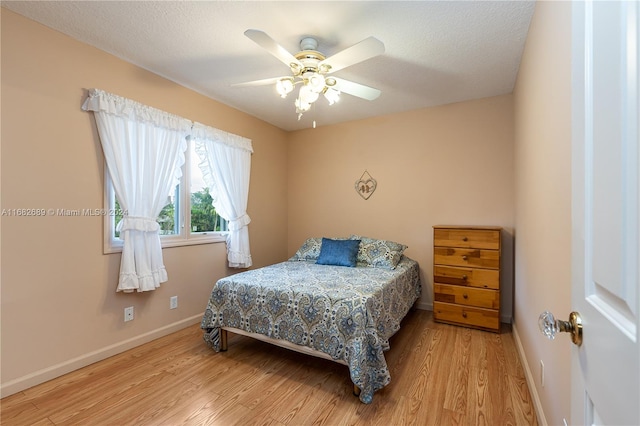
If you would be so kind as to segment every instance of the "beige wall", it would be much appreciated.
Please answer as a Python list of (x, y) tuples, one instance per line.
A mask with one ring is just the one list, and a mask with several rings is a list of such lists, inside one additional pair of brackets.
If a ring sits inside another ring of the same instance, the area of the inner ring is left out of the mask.
[[(514, 315), (514, 327), (523, 347), (530, 375), (548, 424), (560, 425), (565, 417), (569, 422), (570, 408), (570, 355), (571, 345), (568, 339), (547, 340), (538, 331), (537, 318), (542, 311), (549, 310), (565, 320), (571, 310), (571, 65), (571, 7), (569, 2), (538, 2), (530, 28), (514, 94), (515, 115), (516, 225), (516, 280)], [(545, 365), (545, 387), (540, 386), (540, 359)]]
[[(3, 209), (26, 208), (53, 208), (78, 209), (103, 207), (103, 158), (91, 114), (80, 110), (88, 88), (96, 87), (205, 124), (252, 139), (254, 148), (248, 213), (253, 218), (249, 228), (254, 267), (285, 260), (287, 254), (286, 133), (263, 122), (8, 11), (1, 8), (1, 69), (2, 111), (1, 203)], [(199, 321), (214, 280), (231, 272), (226, 266), (224, 243), (165, 249), (163, 255), (170, 280), (155, 291), (137, 294), (116, 293), (120, 254), (102, 254), (102, 220), (98, 217), (47, 217), (31, 218), (6, 216), (2, 218), (1, 251), (1, 375), (3, 396), (189, 324)], [(135, 321), (124, 324), (123, 308), (127, 306), (135, 306)], [(169, 297), (179, 296), (179, 309), (169, 311)]]
[[(503, 319), (509, 320), (511, 313), (513, 262), (512, 240), (514, 219), (513, 122), (511, 94), (480, 100), (430, 108), (327, 127), (291, 132), (288, 149), (288, 192), (289, 198), (288, 251), (291, 256), (307, 237), (362, 235), (392, 240), (409, 245), (406, 254), (420, 263), (423, 281), (421, 307), (432, 309), (432, 288), (433, 224), (496, 225), (505, 227), (503, 299)], [(377, 189), (367, 201), (361, 198), (354, 188), (355, 181), (359, 179), (365, 170), (377, 181)]]

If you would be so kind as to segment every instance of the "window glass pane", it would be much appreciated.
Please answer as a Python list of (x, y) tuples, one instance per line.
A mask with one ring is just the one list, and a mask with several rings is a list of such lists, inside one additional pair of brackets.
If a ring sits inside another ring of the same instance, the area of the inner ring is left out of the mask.
[(194, 233), (224, 231), (228, 230), (226, 221), (216, 213), (215, 209), (212, 204), (212, 198), (208, 188), (205, 184), (203, 176), (198, 164), (200, 160), (195, 150), (195, 143), (189, 144), (191, 162), (190, 167), (191, 186), (190, 189), (191, 215), (191, 232)]
[[(179, 233), (179, 186), (178, 184), (172, 194), (167, 199), (167, 203), (158, 216), (157, 221), (160, 226), (159, 235), (175, 235)], [(122, 212), (118, 200), (114, 196), (115, 206), (115, 215), (113, 223), (113, 233), (116, 238), (119, 238), (119, 233), (116, 228), (118, 223), (122, 220)]]
[(160, 236), (165, 235), (174, 235), (179, 234), (179, 185), (177, 185), (172, 195), (168, 197), (167, 203), (158, 216), (157, 221), (161, 227), (159, 232)]
[[(167, 203), (156, 219), (160, 225), (159, 236), (181, 236), (188, 240), (188, 234), (210, 238), (218, 238), (212, 233), (229, 231), (227, 221), (218, 215), (212, 203), (213, 199), (205, 183), (199, 165), (199, 158), (195, 150), (195, 143), (189, 142), (189, 154), (190, 161), (184, 165), (183, 172), (190, 177), (190, 188), (187, 194), (181, 195), (182, 185), (177, 185), (172, 194), (167, 197)], [(109, 200), (108, 204), (113, 207), (115, 214), (106, 218), (105, 225), (110, 231), (110, 240), (119, 239), (119, 234), (116, 230), (117, 225), (123, 218), (122, 211), (114, 193), (113, 188), (109, 182), (108, 194)], [(186, 220), (181, 217), (185, 210), (190, 208), (190, 223), (182, 223)], [(182, 225), (189, 231), (186, 235), (181, 234)], [(181, 206), (185, 201), (188, 206)], [(169, 239), (165, 241), (176, 242), (172, 239)]]
[(114, 207), (115, 213), (114, 219), (111, 223), (112, 228), (112, 232), (115, 238), (119, 238), (119, 232), (116, 228), (118, 223), (122, 220), (123, 216), (123, 212), (117, 199), (113, 193), (113, 190), (111, 195), (115, 201)]

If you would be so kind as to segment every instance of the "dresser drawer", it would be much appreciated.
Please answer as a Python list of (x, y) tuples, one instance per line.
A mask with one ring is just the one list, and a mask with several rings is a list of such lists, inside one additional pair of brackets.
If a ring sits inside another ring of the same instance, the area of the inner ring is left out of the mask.
[(434, 265), (466, 266), (484, 268), (499, 269), (500, 263), (500, 252), (497, 250), (491, 250), (469, 249), (445, 247), (434, 247)]
[(435, 228), (434, 231), (434, 246), (457, 247), (462, 247), (484, 249), (491, 249), (498, 250), (500, 247), (500, 230), (464, 229), (448, 228), (440, 229)]
[(499, 291), (473, 288), (460, 286), (434, 283), (434, 300), (438, 302), (452, 303), (491, 309), (499, 309), (500, 303), (500, 296)]
[(499, 270), (487, 269), (480, 269), (434, 265), (434, 282), (448, 284), (452, 284), (491, 289), (499, 289), (500, 283), (500, 275)]
[(434, 320), (455, 324), (461, 324), (495, 331), (499, 330), (499, 310), (493, 310), (439, 302), (434, 302)]

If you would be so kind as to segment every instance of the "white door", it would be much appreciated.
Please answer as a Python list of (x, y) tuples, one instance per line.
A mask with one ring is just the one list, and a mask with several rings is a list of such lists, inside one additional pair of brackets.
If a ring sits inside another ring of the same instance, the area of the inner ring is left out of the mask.
[(639, 285), (640, 188), (639, 177), (639, 59), (639, 3), (635, 1), (575, 1), (573, 5), (573, 49), (572, 198), (572, 277), (572, 306), (581, 316), (583, 324), (583, 344), (572, 348), (572, 424), (640, 425), (640, 344), (638, 340), (640, 294)]

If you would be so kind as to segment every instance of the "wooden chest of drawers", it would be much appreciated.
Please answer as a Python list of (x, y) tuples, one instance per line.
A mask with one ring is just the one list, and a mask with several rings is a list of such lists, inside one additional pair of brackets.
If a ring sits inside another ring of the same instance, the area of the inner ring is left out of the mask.
[(500, 332), (500, 279), (501, 245), (501, 227), (434, 226), (434, 321)]

